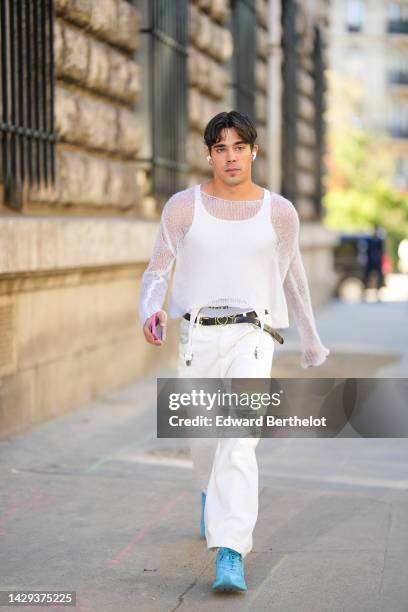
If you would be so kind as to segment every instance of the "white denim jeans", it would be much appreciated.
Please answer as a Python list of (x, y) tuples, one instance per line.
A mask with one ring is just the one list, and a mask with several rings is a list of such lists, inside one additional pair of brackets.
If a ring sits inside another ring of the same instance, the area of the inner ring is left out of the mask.
[[(241, 553), (243, 558), (251, 551), (253, 544), (253, 532), (258, 514), (258, 468), (255, 450), (260, 438), (248, 437), (246, 438), (188, 438), (194, 468), (199, 487), (206, 493), (205, 518), (207, 548), (212, 549), (220, 547), (229, 547)], [(177, 372), (178, 377), (195, 378), (270, 378), (271, 372), (275, 341), (270, 334), (263, 332), (262, 346), (257, 359), (254, 352), (259, 341), (259, 328), (249, 323), (207, 326), (194, 324), (192, 343), (193, 358), (190, 366), (186, 365), (184, 357), (188, 340), (188, 332), (189, 322), (182, 317), (179, 326), (179, 350)], [(271, 324), (271, 315), (266, 315), (265, 323)]]

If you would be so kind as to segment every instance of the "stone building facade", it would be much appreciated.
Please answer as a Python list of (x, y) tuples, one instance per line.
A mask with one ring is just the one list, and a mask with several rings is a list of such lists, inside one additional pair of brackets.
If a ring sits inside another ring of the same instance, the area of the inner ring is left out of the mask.
[[(13, 191), (13, 164), (3, 167), (0, 183), (0, 437), (7, 436), (77, 407), (160, 367), (170, 368), (178, 333), (172, 326), (166, 346), (158, 350), (144, 342), (137, 317), (139, 283), (153, 248), (165, 195), (159, 189), (152, 160), (161, 160), (151, 133), (152, 121), (164, 120), (153, 113), (151, 96), (160, 92), (160, 79), (152, 90), (155, 67), (151, 59), (152, 36), (168, 42), (169, 37), (151, 27), (155, 2), (116, 0), (55, 0), (49, 33), (52, 37), (54, 86), (52, 97), (53, 117), (55, 181), (22, 181), (18, 193)], [(181, 186), (189, 186), (211, 177), (201, 136), (206, 123), (216, 112), (240, 107), (237, 101), (249, 99), (257, 123), (260, 151), (256, 164), (256, 182), (291, 198), (302, 216), (302, 248), (316, 306), (326, 300), (332, 289), (331, 253), (334, 237), (322, 227), (321, 192), (324, 122), (317, 120), (324, 100), (324, 85), (314, 73), (324, 67), (324, 44), (320, 47), (316, 63), (316, 32), (323, 43), (327, 34), (328, 1), (323, 0), (293, 1), (253, 0), (185, 0), (185, 44), (171, 42), (185, 60), (185, 91), (175, 93), (174, 100), (155, 100), (156, 107), (178, 115), (177, 134), (183, 134), (173, 166), (180, 170)], [(251, 91), (245, 91), (245, 59), (241, 37), (254, 41)], [(6, 127), (2, 133), (3, 149), (16, 138), (16, 129)], [(3, 124), (17, 122), (2, 100)], [(164, 171), (172, 172), (172, 164), (165, 160)], [(284, 121), (296, 122), (287, 131)], [(7, 0), (9, 12), (16, 0)]]
[(341, 93), (332, 92), (331, 104), (335, 105), (341, 103), (345, 106), (344, 110), (350, 123), (369, 131), (374, 135), (381, 138), (390, 154), (390, 178), (394, 188), (408, 193), (408, 0), (398, 0), (387, 2), (380, 0), (334, 0), (331, 5), (330, 50), (330, 66), (335, 77), (339, 77), (354, 94), (353, 104), (344, 105), (344, 100), (340, 100)]

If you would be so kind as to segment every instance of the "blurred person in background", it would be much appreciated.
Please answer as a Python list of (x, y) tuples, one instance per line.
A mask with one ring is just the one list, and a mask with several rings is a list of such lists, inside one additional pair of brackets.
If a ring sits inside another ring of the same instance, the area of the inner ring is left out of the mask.
[(372, 275), (375, 275), (375, 286), (377, 294), (377, 301), (379, 298), (379, 291), (384, 284), (383, 264), (384, 246), (384, 232), (378, 224), (375, 224), (373, 234), (367, 242), (366, 258), (363, 278), (364, 288), (366, 290), (371, 287), (371, 279)]

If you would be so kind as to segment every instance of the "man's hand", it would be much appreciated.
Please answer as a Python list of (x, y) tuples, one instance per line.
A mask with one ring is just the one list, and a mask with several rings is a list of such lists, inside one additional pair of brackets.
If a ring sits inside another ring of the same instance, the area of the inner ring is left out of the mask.
[(157, 317), (157, 321), (159, 322), (162, 329), (162, 340), (155, 338), (152, 333), (152, 323), (153, 315), (146, 320), (143, 329), (146, 341), (151, 344), (159, 346), (163, 344), (166, 338), (167, 324), (167, 314), (164, 310), (160, 310), (156, 312)]

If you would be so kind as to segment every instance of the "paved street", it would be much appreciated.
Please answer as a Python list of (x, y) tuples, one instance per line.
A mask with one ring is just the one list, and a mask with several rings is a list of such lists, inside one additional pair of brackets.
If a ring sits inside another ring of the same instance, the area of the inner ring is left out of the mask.
[[(256, 450), (260, 469), (260, 512), (254, 536), (254, 550), (245, 558), (247, 594), (213, 594), (210, 589), (214, 574), (215, 555), (199, 537), (199, 499), (186, 446), (182, 439), (156, 439), (155, 377), (151, 377), (54, 421), (42, 425), (25, 434), (0, 443), (1, 510), (0, 515), (1, 558), (0, 589), (68, 589), (77, 591), (77, 610), (102, 612), (241, 611), (306, 612), (406, 612), (408, 599), (406, 569), (408, 562), (408, 451), (407, 439), (263, 439)], [(330, 363), (307, 371), (308, 376), (408, 376), (408, 304), (403, 300), (346, 305), (335, 301), (318, 313), (318, 330), (332, 352)], [(291, 330), (284, 347), (277, 349), (274, 373), (285, 371), (287, 376), (306, 375), (298, 366), (297, 335)]]

